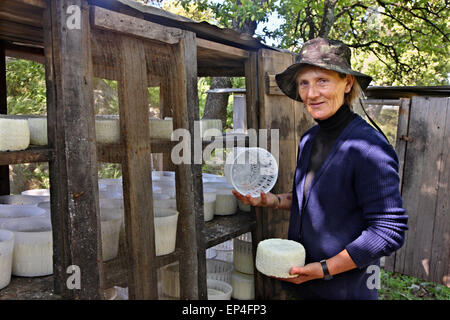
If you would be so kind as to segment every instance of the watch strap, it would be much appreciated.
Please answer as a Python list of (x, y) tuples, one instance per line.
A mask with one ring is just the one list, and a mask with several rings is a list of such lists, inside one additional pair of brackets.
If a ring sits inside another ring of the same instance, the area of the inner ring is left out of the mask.
[(322, 260), (320, 261), (324, 275), (323, 279), (325, 280), (329, 280), (333, 278), (330, 274), (326, 263), (326, 260)]

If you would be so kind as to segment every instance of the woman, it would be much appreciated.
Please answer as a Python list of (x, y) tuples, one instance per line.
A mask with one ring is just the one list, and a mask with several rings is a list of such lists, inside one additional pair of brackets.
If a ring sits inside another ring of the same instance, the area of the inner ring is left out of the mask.
[(285, 94), (295, 100), (302, 101), (317, 125), (305, 132), (300, 141), (292, 193), (279, 194), (263, 193), (257, 199), (234, 192), (235, 196), (244, 204), (282, 209), (291, 211), (288, 239), (300, 242), (306, 249), (305, 267), (292, 267), (289, 273), (299, 275), (295, 278), (281, 279), (289, 295), (301, 299), (377, 299), (377, 283), (373, 279), (378, 268), (380, 257), (389, 255), (401, 247), (404, 241), (407, 220), (399, 190), (398, 159), (394, 150), (381, 134), (358, 115), (352, 112), (351, 105), (360, 95), (361, 89), (366, 89), (372, 78), (350, 68), (350, 49), (342, 42), (317, 38), (305, 43), (296, 62), (276, 77), (277, 84)]

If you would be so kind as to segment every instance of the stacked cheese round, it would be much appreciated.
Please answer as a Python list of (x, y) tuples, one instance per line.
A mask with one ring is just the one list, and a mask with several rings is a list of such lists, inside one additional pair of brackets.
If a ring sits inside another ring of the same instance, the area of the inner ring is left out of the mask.
[(43, 146), (48, 144), (47, 125), (47, 116), (28, 116), (28, 119), (27, 117), (30, 133), (30, 144), (32, 145), (36, 145)]
[(292, 278), (297, 276), (295, 275), (290, 275), (289, 270), (295, 266), (303, 266), (305, 262), (305, 249), (300, 243), (290, 240), (276, 238), (272, 239), (269, 239), (259, 242), (256, 255), (256, 262), (255, 264), (258, 271), (268, 276), (283, 278)]
[(207, 282), (208, 300), (230, 300), (232, 292), (232, 288), (231, 285), (225, 282), (217, 280), (211, 279), (207, 279)]
[(27, 119), (16, 119), (12, 118), (0, 117), (0, 151), (13, 151), (24, 150), (29, 147), (30, 141), (30, 132)]

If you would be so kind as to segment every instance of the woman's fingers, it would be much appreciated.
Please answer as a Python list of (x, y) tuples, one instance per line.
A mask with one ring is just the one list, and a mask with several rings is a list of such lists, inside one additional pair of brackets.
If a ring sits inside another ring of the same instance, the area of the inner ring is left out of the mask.
[(232, 192), (238, 200), (242, 202), (245, 206), (246, 205), (250, 204), (246, 197), (241, 194), (238, 192), (234, 190), (232, 190)]

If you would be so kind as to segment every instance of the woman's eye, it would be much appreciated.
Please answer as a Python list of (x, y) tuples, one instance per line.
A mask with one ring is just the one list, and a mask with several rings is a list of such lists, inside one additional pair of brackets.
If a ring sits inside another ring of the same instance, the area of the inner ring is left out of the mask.
[(328, 82), (327, 79), (320, 79), (319, 82), (319, 84), (326, 84)]

